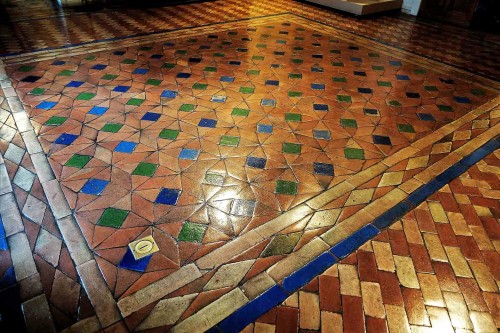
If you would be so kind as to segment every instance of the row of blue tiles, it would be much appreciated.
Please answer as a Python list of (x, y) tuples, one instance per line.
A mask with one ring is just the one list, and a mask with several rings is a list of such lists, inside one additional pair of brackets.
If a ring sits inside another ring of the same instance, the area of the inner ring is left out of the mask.
[(288, 296), (307, 284), (314, 278), (336, 263), (356, 250), (362, 245), (408, 213), (431, 195), (472, 166), (500, 147), (500, 135), (485, 144), (449, 168), (425, 185), (416, 190), (406, 199), (387, 211), (371, 223), (365, 226), (334, 246), (330, 250), (323, 253), (312, 261), (284, 279), (282, 285), (276, 285), (269, 289), (258, 297), (236, 311), (208, 331), (212, 333), (219, 332), (227, 333), (240, 331), (271, 309), (284, 301)]

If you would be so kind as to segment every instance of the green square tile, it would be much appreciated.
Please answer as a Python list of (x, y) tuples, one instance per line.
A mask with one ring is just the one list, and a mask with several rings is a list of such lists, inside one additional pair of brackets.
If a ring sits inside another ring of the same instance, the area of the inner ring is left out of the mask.
[(303, 47), (297, 46), (293, 48), (293, 50), (300, 51), (304, 49)]
[(282, 151), (283, 153), (294, 154), (301, 154), (301, 144), (291, 143), (286, 143), (286, 142), (282, 144)]
[(178, 236), (178, 241), (182, 241), (196, 243), (201, 243), (202, 240), (206, 229), (206, 226), (199, 224), (189, 222), (185, 222), (183, 225), (181, 230)]
[(250, 110), (246, 109), (238, 108), (233, 108), (231, 115), (237, 116), (241, 116), (246, 117), (249, 115)]
[(297, 193), (298, 187), (298, 183), (290, 181), (278, 180), (276, 182), (276, 186), (275, 191), (277, 194), (296, 195)]
[(158, 167), (158, 165), (150, 163), (140, 162), (134, 170), (132, 174), (134, 175), (138, 175), (152, 177), (156, 171)]
[(76, 72), (74, 71), (68, 70), (64, 70), (60, 72), (59, 72), (58, 76), (71, 76)]
[(298, 40), (302, 40), (300, 41), (304, 40), (304, 37), (303, 37), (298, 36), (293, 39)]
[(106, 123), (101, 129), (101, 131), (105, 132), (109, 132), (116, 133), (123, 127), (123, 124), (115, 123)]
[(136, 60), (132, 59), (125, 59), (120, 62), (123, 64), (135, 64), (136, 62)]
[(385, 69), (385, 67), (383, 66), (376, 65), (372, 65), (372, 69), (375, 70), (380, 71)]
[(250, 94), (254, 93), (255, 88), (253, 87), (240, 87), (239, 92), (245, 94)]
[(204, 71), (207, 72), (217, 72), (217, 68), (212, 66), (208, 66), (204, 68)]
[(90, 61), (95, 60), (96, 58), (96, 56), (90, 55), (88, 56), (87, 56), (83, 59)]
[(337, 95), (337, 100), (340, 102), (346, 102), (350, 103), (352, 100), (351, 96), (345, 95)]
[(423, 69), (415, 69), (414, 72), (416, 74), (426, 74), (427, 72), (427, 70)]
[(171, 69), (175, 67), (176, 65), (177, 64), (167, 62), (163, 64), (162, 67), (163, 68)]
[(179, 133), (179, 130), (168, 129), (164, 129), (160, 132), (159, 137), (161, 138), (170, 140), (174, 140), (178, 137)]
[(68, 117), (53, 116), (45, 122), (45, 125), (52, 126), (58, 126), (64, 123), (68, 118)]
[(303, 63), (303, 59), (292, 59), (292, 63), (297, 64), (301, 64)]
[(260, 74), (260, 70), (250, 69), (252, 70), (248, 70), (247, 73), (247, 75), (258, 75)]
[(18, 71), (23, 72), (28, 72), (35, 68), (34, 66), (24, 65), (25, 66), (21, 66), (18, 70)]
[(298, 122), (302, 121), (302, 116), (301, 114), (291, 113), (286, 113), (285, 116), (285, 120), (291, 122)]
[(399, 132), (410, 133), (415, 133), (415, 129), (414, 128), (411, 124), (397, 124), (397, 127)]
[(66, 166), (73, 167), (81, 169), (91, 160), (92, 156), (86, 155), (74, 154), (64, 165)]
[(302, 79), (302, 74), (298, 73), (289, 73), (288, 77), (291, 79)]
[(208, 184), (219, 186), (222, 186), (224, 183), (224, 175), (222, 175), (220, 174), (207, 172), (205, 175), (205, 177), (204, 182)]
[(120, 228), (122, 224), (123, 224), (129, 213), (129, 211), (119, 209), (111, 208), (106, 208), (100, 218), (97, 224), (97, 225), (102, 226), (117, 228)]
[(483, 89), (475, 88), (476, 89), (471, 89), (471, 93), (476, 96), (483, 96), (485, 95), (485, 91)]
[(344, 154), (347, 159), (356, 159), (363, 160), (365, 159), (364, 155), (364, 151), (363, 149), (353, 148), (345, 148), (344, 150)]
[(252, 58), (252, 60), (257, 60), (261, 61), (259, 60), (264, 60), (265, 57), (260, 55), (254, 55)]
[(402, 106), (400, 102), (395, 100), (390, 100), (389, 102), (388, 100), (388, 105), (396, 107), (400, 107)]
[(343, 62), (332, 62), (332, 66), (337, 67), (344, 67), (344, 66)]
[(239, 137), (231, 136), (222, 136), (219, 144), (223, 146), (231, 146), (236, 147), (239, 145), (240, 139)]
[(336, 82), (340, 82), (344, 83), (348, 81), (347, 80), (345, 77), (333, 77), (333, 81)]
[(83, 92), (85, 93), (80, 93), (76, 98), (76, 100), (83, 100), (88, 101), (92, 99), (97, 95), (93, 93), (87, 93)]
[(377, 53), (368, 53), (369, 57), (379, 57), (379, 54)]
[(335, 54), (341, 54), (341, 50), (336, 49), (332, 49), (331, 48), (330, 53)]
[(146, 82), (147, 85), (159, 86), (162, 82), (162, 80), (156, 79), (148, 79)]
[(378, 86), (385, 87), (392, 87), (392, 86), (391, 82), (387, 81), (377, 81)]
[(47, 90), (44, 88), (36, 88), (32, 89), (29, 93), (29, 94), (34, 95), (41, 95)]
[(117, 75), (110, 74), (106, 74), (102, 76), (101, 79), (106, 80), (113, 80), (117, 78), (119, 76)]
[(424, 86), (424, 89), (427, 91), (438, 91), (438, 88), (435, 86)]
[(208, 84), (196, 83), (194, 85), (193, 83), (192, 89), (199, 90), (206, 90), (208, 86)]
[(144, 99), (136, 98), (131, 98), (131, 100), (130, 98), (126, 104), (127, 105), (140, 106), (144, 101)]
[(216, 57), (225, 57), (225, 55), (226, 54), (222, 53), (216, 52), (218, 53), (214, 53), (213, 56)]
[(354, 119), (341, 119), (340, 122), (341, 126), (345, 128), (357, 128), (357, 121)]
[(194, 110), (196, 106), (192, 104), (182, 104), (179, 109), (179, 111), (188, 112), (190, 112)]
[(288, 91), (288, 96), (291, 97), (302, 97), (303, 93), (302, 92), (294, 91)]
[(187, 54), (187, 50), (176, 50), (175, 54), (178, 54), (183, 55)]
[(225, 41), (220, 44), (225, 45), (231, 45), (232, 43), (233, 42)]
[(440, 111), (447, 112), (453, 112), (453, 108), (451, 106), (445, 105), (437, 105), (437, 106)]

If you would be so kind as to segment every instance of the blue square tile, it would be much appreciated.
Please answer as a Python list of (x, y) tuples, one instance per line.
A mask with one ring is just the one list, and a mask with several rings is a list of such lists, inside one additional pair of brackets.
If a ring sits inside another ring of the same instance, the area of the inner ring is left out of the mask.
[(246, 165), (252, 167), (260, 169), (264, 169), (266, 165), (267, 161), (265, 158), (261, 158), (257, 157), (249, 156), (246, 161)]
[(202, 59), (201, 58), (197, 58), (191, 57), (193, 58), (189, 58), (188, 62), (193, 63), (200, 63)]
[(117, 92), (124, 93), (128, 91), (131, 87), (130, 86), (126, 86), (118, 85), (120, 86), (116, 86), (112, 91)]
[(115, 55), (116, 55), (120, 56), (126, 53), (124, 52), (126, 51), (116, 51), (112, 53)]
[(232, 65), (237, 66), (241, 65), (241, 61), (229, 61), (229, 65)]
[(273, 126), (271, 125), (262, 124), (258, 124), (257, 127), (257, 132), (260, 133), (265, 133), (269, 134), (273, 133)]
[(158, 195), (155, 201), (155, 203), (163, 204), (168, 205), (176, 205), (177, 202), (181, 192), (180, 190), (176, 189), (163, 188)]
[(226, 96), (219, 95), (215, 95), (211, 97), (211, 101), (214, 102), (219, 103), (223, 103), (225, 102), (227, 98)]
[(364, 111), (365, 115), (378, 115), (379, 113), (377, 109), (365, 108)]
[(81, 190), (82, 193), (94, 195), (100, 195), (107, 186), (109, 182), (110, 181), (98, 179), (91, 178), (84, 185)]
[(55, 61), (51, 64), (57, 66), (63, 65), (67, 62), (63, 61), (59, 60), (60, 61)]
[(198, 48), (201, 50), (206, 50), (211, 49), (211, 47), (207, 45), (202, 45)]
[(172, 99), (176, 97), (177, 96), (177, 92), (172, 90), (164, 90), (161, 95), (161, 97), (166, 98), (172, 98)]
[(57, 102), (48, 101), (44, 101), (40, 103), (35, 107), (38, 109), (50, 110), (51, 109), (58, 104), (57, 103)]
[(279, 86), (279, 81), (277, 80), (266, 80), (265, 84), (267, 85), (274, 86)]
[(315, 139), (329, 140), (331, 139), (331, 135), (329, 131), (327, 130), (316, 130), (316, 128), (313, 132), (313, 134)]
[(217, 121), (213, 119), (211, 119), (203, 118), (199, 121), (198, 126), (202, 127), (215, 128), (217, 124)]
[(389, 61), (390, 65), (395, 66), (402, 66), (402, 63), (399, 61)]
[(261, 101), (261, 105), (264, 106), (268, 106), (272, 107), (276, 106), (276, 101), (272, 99), (262, 99)]
[(175, 46), (175, 43), (171, 42), (166, 42), (165, 41), (164, 46), (170, 46), (168, 47)]
[(189, 73), (178, 73), (176, 77), (179, 78), (188, 78), (192, 75)]
[(354, 71), (354, 75), (359, 76), (366, 76), (366, 72), (362, 71)]
[(400, 80), (405, 81), (410, 80), (410, 77), (406, 75), (398, 75), (400, 74), (396, 75), (397, 80)]
[(143, 75), (149, 72), (149, 69), (141, 68), (136, 68), (132, 73), (132, 74), (136, 74)]
[(232, 76), (221, 76), (220, 81), (223, 82), (231, 83), (235, 81), (233, 80), (236, 79)]
[(7, 250), (9, 249), (6, 237), (5, 230), (4, 230), (2, 217), (0, 215), (0, 251)]
[(26, 77), (21, 80), (23, 82), (27, 82), (32, 83), (36, 82), (40, 79), (42, 78), (38, 76), (36, 76), (31, 75)]
[(349, 46), (348, 49), (353, 50), (359, 50), (359, 47), (355, 46)]
[(411, 92), (406, 92), (406, 96), (409, 98), (420, 98), (420, 94), (419, 93)]
[(436, 121), (432, 114), (424, 113), (417, 113), (418, 118), (423, 121)]
[(157, 113), (150, 112), (146, 112), (141, 119), (141, 120), (152, 121), (156, 121), (160, 118), (161, 114)]
[(351, 57), (351, 59), (350, 60), (354, 62), (362, 62), (362, 59), (358, 57)]
[(277, 55), (281, 56), (285, 55), (285, 52), (283, 51), (275, 51), (274, 54)]
[(392, 145), (390, 138), (391, 137), (379, 135), (372, 135), (373, 141), (374, 144), (387, 145)]
[(455, 96), (454, 98), (457, 103), (466, 104), (470, 104), (471, 102), (469, 98), (465, 97)]
[(106, 68), (107, 66), (108, 65), (101, 64), (97, 64), (93, 66), (92, 69), (97, 70), (102, 70)]
[(137, 143), (128, 141), (122, 141), (115, 147), (114, 151), (119, 152), (130, 154), (134, 150), (137, 145)]
[(82, 86), (84, 82), (78, 81), (73, 81), (69, 82), (66, 86), (67, 87), (78, 87)]
[(282, 65), (280, 64), (271, 64), (271, 68), (282, 68)]
[(198, 157), (200, 153), (200, 151), (195, 149), (183, 148), (179, 154), (178, 158), (181, 159), (193, 160), (197, 160)]
[(323, 84), (316, 83), (312, 83), (311, 85), (311, 89), (316, 90), (325, 90), (325, 85)]
[(107, 107), (95, 106), (87, 113), (90, 114), (95, 115), (99, 115), (99, 116), (104, 114), (108, 109)]
[(323, 58), (323, 55), (321, 54), (314, 54), (313, 53), (312, 58), (321, 59)]
[(324, 163), (314, 162), (314, 173), (328, 176), (334, 176), (334, 166), (331, 164)]
[(120, 268), (131, 270), (139, 272), (144, 272), (146, 269), (152, 257), (151, 255), (149, 256), (144, 257), (138, 260), (135, 260), (134, 256), (129, 248), (127, 248), (127, 252), (126, 253), (120, 262), (118, 266)]
[(319, 73), (323, 73), (324, 71), (324, 69), (323, 68), (318, 66), (313, 66), (315, 67), (311, 67), (311, 72)]
[(343, 240), (333, 247), (330, 251), (334, 256), (340, 259), (347, 257), (351, 253), (358, 249), (362, 245), (366, 242), (371, 239), (375, 236), (381, 232), (373, 225), (369, 224), (360, 229), (349, 236)]
[(163, 55), (161, 54), (154, 54), (149, 58), (154, 59), (159, 59), (163, 58)]
[(325, 104), (313, 104), (313, 109), (316, 111), (327, 111), (329, 110), (329, 106)]
[(78, 137), (78, 136), (73, 134), (63, 133), (53, 142), (56, 144), (69, 145), (73, 143)]
[(337, 262), (337, 261), (329, 252), (325, 252), (304, 266), (287, 277), (283, 281), (282, 286), (287, 292), (291, 293), (302, 287), (311, 281), (315, 277)]
[(372, 89), (370, 88), (366, 88), (360, 87), (359, 89), (358, 87), (358, 92), (361, 93), (365, 93), (370, 94), (372, 93)]

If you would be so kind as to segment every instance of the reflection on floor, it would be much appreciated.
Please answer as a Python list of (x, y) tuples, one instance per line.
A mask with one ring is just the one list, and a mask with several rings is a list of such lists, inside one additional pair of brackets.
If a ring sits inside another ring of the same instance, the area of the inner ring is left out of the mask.
[[(0, 303), (1, 325), (36, 331), (145, 331), (149, 332), (184, 331), (326, 332), (462, 331), (495, 332), (500, 325), (499, 258), (499, 116), (498, 79), (499, 65), (494, 57), (498, 36), (476, 34), (445, 26), (438, 36), (437, 28), (396, 14), (361, 21), (297, 1), (253, 2), (243, 5), (218, 1), (151, 9), (103, 10), (92, 13), (56, 12), (47, 2), (33, 1), (34, 15), (4, 6), (12, 24), (2, 26), (19, 38), (0, 38), (3, 57), (0, 121), (0, 294), (17, 302)], [(421, 49), (421, 45), (446, 41), (449, 48)], [(461, 43), (479, 47), (463, 54)]]

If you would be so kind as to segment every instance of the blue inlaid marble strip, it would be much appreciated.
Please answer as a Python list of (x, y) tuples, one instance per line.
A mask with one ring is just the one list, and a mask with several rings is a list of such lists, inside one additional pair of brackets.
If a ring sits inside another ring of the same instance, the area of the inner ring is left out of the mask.
[(328, 252), (324, 252), (315, 259), (284, 279), (282, 285), (276, 285), (234, 312), (207, 332), (219, 332), (229, 333), (240, 331), (271, 309), (281, 303), (289, 296), (312, 280), (341, 259), (346, 257), (355, 251), (363, 244), (397, 221), (410, 211), (419, 205), (431, 195), (467, 170), (471, 166), (475, 164), (500, 147), (500, 136), (489, 141), (443, 172), (427, 184), (414, 191), (408, 198), (387, 211), (370, 223), (352, 234), (331, 248)]

